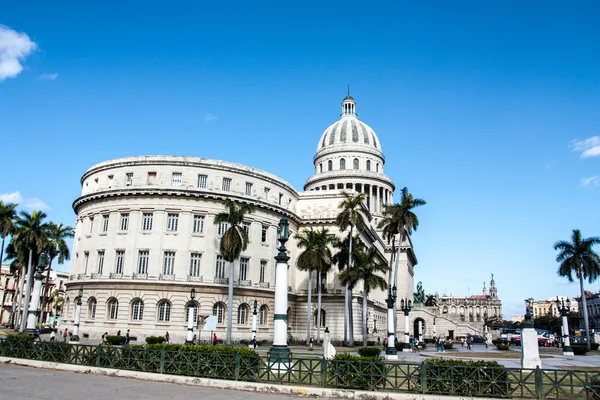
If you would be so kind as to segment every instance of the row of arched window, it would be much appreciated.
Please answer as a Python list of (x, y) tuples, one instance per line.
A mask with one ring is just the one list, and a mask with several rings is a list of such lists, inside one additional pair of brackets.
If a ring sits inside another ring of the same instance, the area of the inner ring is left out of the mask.
[[(339, 170), (346, 170), (346, 159), (342, 157), (339, 161)], [(358, 158), (354, 158), (353, 161), (353, 166), (352, 164), (353, 169), (360, 169), (360, 162)], [(333, 160), (328, 160), (327, 163), (327, 170), (332, 172), (333, 168)], [(365, 170), (370, 171), (372, 167), (371, 160), (366, 160)], [(319, 172), (322, 173), (323, 171), (323, 163), (319, 163)], [(376, 172), (379, 172), (379, 163), (376, 163)]]
[[(156, 321), (160, 323), (166, 323), (171, 322), (171, 315), (172, 303), (168, 300), (164, 299), (157, 302)], [(144, 303), (142, 299), (136, 298), (131, 301), (130, 306), (130, 314), (129, 316), (131, 321), (142, 321), (144, 318)], [(106, 307), (106, 320), (117, 320), (119, 316), (119, 301), (114, 297), (107, 300)], [(249, 323), (249, 316), (251, 315), (250, 306), (245, 303), (238, 306), (237, 320), (237, 324), (241, 325), (245, 325)], [(216, 302), (213, 307), (213, 315), (217, 317), (217, 323), (221, 324), (225, 323), (226, 305), (222, 302)], [(198, 319), (198, 310), (199, 304), (194, 301), (190, 301), (185, 306), (185, 322), (187, 323), (189, 319), (189, 309), (193, 308), (193, 318), (197, 323)], [(267, 305), (262, 305), (258, 310), (258, 325), (267, 325), (267, 318), (269, 309)], [(97, 300), (92, 296), (88, 301), (88, 319), (96, 319)]]

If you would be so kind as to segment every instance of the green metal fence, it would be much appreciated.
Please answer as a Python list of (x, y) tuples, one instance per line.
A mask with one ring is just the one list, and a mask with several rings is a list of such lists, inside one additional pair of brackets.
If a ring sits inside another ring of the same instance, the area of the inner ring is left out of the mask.
[(0, 356), (117, 369), (207, 378), (319, 387), (432, 394), (503, 398), (544, 399), (600, 399), (600, 373), (584, 371), (550, 370), (525, 370), (500, 367), (481, 367), (399, 363), (395, 362), (330, 360), (292, 357), (289, 362), (282, 363), (264, 357), (234, 354), (206, 354), (194, 352), (161, 350), (141, 348), (70, 344), (59, 342), (34, 342), (19, 340), (0, 339)]

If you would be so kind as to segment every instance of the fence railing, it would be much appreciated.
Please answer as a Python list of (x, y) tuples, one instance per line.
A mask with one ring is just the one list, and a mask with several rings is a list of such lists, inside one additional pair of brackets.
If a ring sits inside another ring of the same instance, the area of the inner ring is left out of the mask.
[(59, 342), (33, 342), (21, 340), (0, 339), (0, 356), (117, 369), (208, 378), (320, 387), (377, 391), (398, 391), (412, 393), (503, 398), (541, 399), (600, 399), (600, 372), (540, 369), (526, 370), (497, 367), (482, 367), (399, 363), (395, 362), (331, 360), (293, 357), (285, 363), (254, 355), (205, 353), (122, 346), (98, 346), (74, 344)]

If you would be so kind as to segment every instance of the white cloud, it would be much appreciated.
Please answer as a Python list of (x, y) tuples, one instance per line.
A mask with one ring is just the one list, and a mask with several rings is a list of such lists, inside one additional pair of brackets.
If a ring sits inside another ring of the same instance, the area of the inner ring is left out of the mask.
[(32, 42), (27, 34), (17, 32), (3, 25), (0, 25), (0, 82), (7, 78), (15, 78), (23, 69), (21, 63), (29, 54), (37, 48), (36, 44)]
[(40, 75), (39, 80), (55, 80), (57, 79), (59, 74), (57, 73), (48, 73)]
[(22, 204), (23, 207), (26, 208), (33, 210), (48, 210), (51, 208), (45, 202), (40, 199), (36, 198), (32, 198), (30, 199), (26, 199)]
[(217, 119), (218, 117), (215, 115), (211, 113), (205, 113), (204, 117), (204, 121), (207, 122), (209, 122)]
[(574, 140), (570, 142), (569, 147), (574, 151), (581, 151), (582, 153), (580, 157), (585, 158), (591, 157), (600, 156), (600, 136), (594, 136), (584, 140)]
[(589, 188), (598, 187), (600, 187), (600, 177), (596, 176), (592, 176), (590, 177), (582, 178), (581, 182), (581, 186)]
[(0, 194), (0, 199), (5, 203), (14, 203), (18, 204), (22, 207), (33, 210), (48, 210), (52, 208), (40, 199), (36, 198), (30, 198), (24, 199), (19, 191), (16, 191), (11, 193), (6, 193)]
[(0, 194), (0, 200), (1, 200), (5, 203), (14, 203), (18, 204), (22, 202), (24, 200), (23, 199), (19, 191), (17, 191), (10, 193), (6, 193)]

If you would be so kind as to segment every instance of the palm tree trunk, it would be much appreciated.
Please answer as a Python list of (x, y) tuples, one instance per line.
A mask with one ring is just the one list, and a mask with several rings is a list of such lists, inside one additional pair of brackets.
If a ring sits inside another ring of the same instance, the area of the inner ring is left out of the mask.
[(41, 313), (40, 313), (38, 321), (38, 324), (41, 328), (44, 316), (44, 311), (45, 311), (48, 293), (49, 287), (49, 282), (52, 263), (52, 259), (50, 259), (48, 267), (43, 294), (42, 301)]
[(318, 303), (317, 318), (317, 322), (316, 326), (317, 330), (317, 343), (320, 343), (320, 339), (321, 317), (321, 303), (322, 281), (322, 274), (319, 270), (318, 273), (317, 279), (318, 285)]
[(233, 306), (233, 294), (234, 272), (234, 263), (233, 260), (230, 264), (229, 282), (228, 295), (228, 322), (227, 327), (226, 344), (231, 345), (232, 328)]
[(346, 283), (344, 294), (344, 304), (343, 308), (344, 312), (344, 344), (348, 344), (348, 334), (347, 336), (348, 330), (348, 283)]
[(29, 251), (28, 263), (27, 276), (27, 284), (25, 290), (25, 296), (22, 315), (19, 331), (22, 334), (26, 328), (27, 321), (31, 294), (31, 289), (33, 281), (33, 276), (34, 276), (33, 272), (34, 268), (33, 263), (33, 251), (31, 248)]
[[(352, 298), (352, 292), (347, 283), (346, 288), (348, 295), (348, 301), (347, 305), (348, 309), (348, 315), (349, 339), (348, 346), (354, 346), (353, 325), (353, 321)], [(352, 237), (353, 229), (353, 225), (350, 225), (349, 251), (348, 265), (349, 271), (352, 267), (352, 255), (353, 235)]]
[[(586, 341), (586, 345), (589, 351), (590, 349), (591, 351), (591, 343), (589, 331), (589, 319), (588, 315), (586, 295), (585, 295), (583, 283), (583, 277), (582, 274), (579, 278), (580, 282), (580, 287), (582, 302), (584, 320), (586, 336), (587, 340)], [(567, 332), (565, 332), (566, 335), (570, 334)]]
[(308, 285), (308, 291), (307, 324), (307, 335), (306, 344), (309, 345), (311, 334), (311, 322), (312, 300), (312, 273), (313, 273), (312, 269), (309, 270)]
[[(395, 262), (394, 281), (393, 286), (397, 287), (398, 281), (399, 260), (400, 258), (401, 247), (403, 239), (403, 235), (401, 233), (399, 236), (400, 241), (397, 250), (396, 258)], [(397, 298), (394, 302), (393, 312), (394, 320), (394, 334), (396, 334), (397, 330)]]
[(16, 297), (17, 305), (17, 311), (15, 320), (14, 327), (18, 330), (21, 323), (21, 320), (24, 313), (22, 312), (23, 306), (22, 302), (23, 300), (23, 292), (24, 288), (25, 278), (26, 271), (25, 266), (22, 266), (20, 276), (21, 274), (19, 285), (18, 296)]
[(11, 320), (11, 328), (15, 328), (18, 323), (18, 317), (20, 310), (20, 302), (19, 300), (22, 292), (23, 282), (23, 271), (18, 271), (18, 283), (16, 288), (15, 286), (15, 293), (13, 299), (12, 311)]
[(367, 331), (368, 329), (367, 312), (368, 301), (367, 296), (367, 283), (363, 281), (363, 336), (363, 346), (367, 347)]

